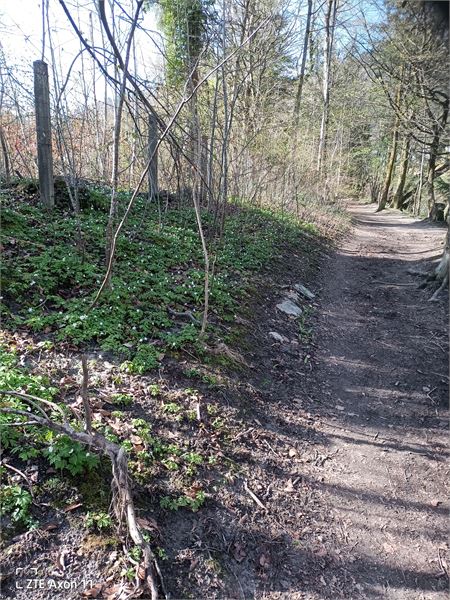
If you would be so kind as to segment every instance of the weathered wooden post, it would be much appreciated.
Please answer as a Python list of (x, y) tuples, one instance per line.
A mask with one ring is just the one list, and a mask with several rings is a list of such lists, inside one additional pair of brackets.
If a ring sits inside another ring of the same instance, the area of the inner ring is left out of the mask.
[(52, 148), (51, 129), (50, 106), (48, 76), (48, 71), (47, 64), (40, 60), (33, 62), (34, 76), (34, 87), (37, 141), (39, 183), (41, 200), (48, 210), (54, 208), (54, 189)]
[(157, 152), (158, 130), (156, 115), (152, 113), (149, 113), (148, 142), (148, 153), (150, 161), (150, 165), (148, 173), (148, 190), (149, 200), (155, 199), (158, 194), (158, 159)]
[(11, 173), (8, 149), (4, 132), (2, 127), (0, 125), (0, 143), (2, 150), (3, 159), (5, 175), (5, 180), (6, 186), (10, 184)]

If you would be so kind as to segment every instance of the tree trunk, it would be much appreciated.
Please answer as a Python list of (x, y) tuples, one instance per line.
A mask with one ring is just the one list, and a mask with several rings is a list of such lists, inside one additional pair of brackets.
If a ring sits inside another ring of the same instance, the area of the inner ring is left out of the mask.
[(425, 187), (428, 197), (428, 216), (434, 220), (435, 208), (434, 180), (436, 176), (436, 163), (439, 150), (440, 140), (441, 134), (445, 129), (447, 123), (449, 107), (449, 101), (447, 100), (443, 107), (443, 111), (441, 119), (439, 123), (436, 123), (433, 129), (433, 139), (430, 148), (430, 154), (428, 163), (427, 178), (426, 176)]
[(394, 125), (394, 130), (391, 151), (386, 168), (386, 172), (381, 195), (379, 198), (377, 212), (383, 211), (388, 203), (390, 189), (395, 166), (399, 136), (400, 122), (400, 118), (399, 113), (402, 99), (403, 85), (403, 81), (405, 68), (403, 64), (401, 69), (400, 80), (397, 90), (395, 102), (395, 106), (397, 107), (396, 115)]
[(440, 280), (444, 280), (448, 276), (449, 270), (450, 246), (450, 228), (447, 232), (446, 243), (445, 247), (444, 252), (434, 272), (436, 279)]
[(294, 124), (297, 131), (299, 126), (300, 109), (303, 89), (306, 67), (307, 56), (311, 25), (311, 20), (313, 8), (313, 0), (308, 0), (308, 8), (306, 21), (302, 55), (302, 59), (294, 108)]
[(329, 115), (330, 91), (330, 79), (331, 63), (334, 35), (334, 29), (336, 17), (337, 5), (337, 0), (328, 0), (328, 5), (325, 20), (324, 60), (323, 85), (323, 108), (321, 125), (319, 143), (317, 163), (317, 171), (319, 175), (322, 174), (326, 160), (326, 150), (327, 134)]
[(148, 149), (150, 164), (148, 174), (148, 194), (149, 200), (155, 199), (159, 191), (158, 186), (158, 159), (156, 146), (158, 138), (158, 128), (156, 119), (154, 114), (150, 113), (148, 116), (148, 121), (149, 125), (148, 130)]
[(404, 200), (404, 190), (408, 168), (409, 161), (410, 137), (411, 136), (407, 135), (404, 140), (402, 152), (401, 167), (401, 171), (398, 186), (393, 199), (392, 207), (400, 210), (403, 208)]
[(421, 200), (422, 196), (423, 178), (424, 163), (425, 155), (425, 151), (423, 147), (422, 149), (421, 162), (420, 166), (419, 181), (417, 189), (416, 196), (414, 201), (413, 214), (414, 216), (418, 216), (420, 212)]
[(378, 204), (377, 212), (382, 211), (386, 206), (388, 202), (390, 188), (396, 159), (397, 150), (399, 134), (399, 120), (397, 117), (394, 128), (394, 132), (391, 150), (387, 165), (385, 179), (383, 185), (382, 192)]

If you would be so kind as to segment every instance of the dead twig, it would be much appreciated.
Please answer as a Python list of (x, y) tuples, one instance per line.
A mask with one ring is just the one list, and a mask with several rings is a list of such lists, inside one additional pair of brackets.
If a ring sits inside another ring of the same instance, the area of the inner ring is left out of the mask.
[(446, 566), (446, 561), (443, 560), (441, 556), (441, 548), (438, 548), (438, 557), (439, 565), (443, 574), (445, 575), (448, 580), (449, 578), (448, 570)]
[(32, 486), (32, 483), (28, 476), (24, 473), (18, 469), (7, 463), (3, 462), (0, 465), (14, 472), (24, 479), (27, 483), (30, 489), (31, 496), (34, 498)]
[(416, 369), (416, 370), (419, 374), (426, 375), (431, 375), (429, 374), (435, 375), (439, 377), (444, 378), (448, 380), (450, 380), (449, 376), (442, 374), (430, 371), (431, 372), (424, 372), (419, 369)]
[(251, 433), (254, 429), (255, 428), (251, 427), (247, 429), (238, 433), (238, 434), (231, 439), (231, 442), (234, 442), (241, 438), (241, 437), (246, 436)]
[(81, 358), (82, 366), (83, 378), (81, 395), (84, 409), (85, 423), (85, 429), (88, 434), (92, 434), (92, 414), (91, 409), (89, 404), (88, 393), (88, 379), (89, 381), (87, 361), (86, 355), (83, 354)]
[(372, 283), (382, 285), (387, 285), (396, 287), (407, 286), (414, 286), (418, 285), (414, 282), (412, 283), (402, 283), (390, 282), (380, 281), (374, 280), (376, 281), (372, 281)]
[(193, 315), (191, 311), (176, 311), (168, 307), (167, 309), (169, 313), (170, 314), (175, 317), (182, 318), (187, 318), (197, 325), (201, 325), (201, 322)]
[(61, 414), (64, 419), (64, 415), (65, 416), (61, 408), (57, 404), (47, 400), (31, 395), (19, 392), (8, 390), (0, 390), (0, 395), (7, 395), (19, 398), (24, 400), (39, 412), (47, 419), (47, 415), (44, 410), (40, 407), (39, 402), (55, 410)]
[(267, 511), (267, 508), (255, 494), (249, 488), (246, 481), (244, 481), (244, 489), (258, 506), (260, 506), (263, 510)]

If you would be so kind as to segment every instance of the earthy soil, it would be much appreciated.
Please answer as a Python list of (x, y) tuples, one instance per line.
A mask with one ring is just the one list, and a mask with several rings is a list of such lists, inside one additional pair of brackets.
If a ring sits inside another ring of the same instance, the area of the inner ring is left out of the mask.
[[(435, 600), (447, 598), (448, 588), (448, 405), (447, 293), (437, 303), (428, 302), (435, 288), (423, 287), (424, 277), (417, 273), (429, 270), (441, 253), (445, 229), (429, 222), (411, 219), (394, 210), (375, 215), (373, 205), (349, 207), (354, 223), (352, 230), (331, 257), (323, 257), (321, 275), (311, 284), (320, 298), (306, 324), (313, 329), (313, 342), (295, 356), (287, 345), (278, 345), (278, 355), (268, 355), (261, 336), (251, 362), (260, 366), (259, 381), (261, 387), (270, 380), (270, 393), (266, 397), (265, 428), (299, 451), (288, 464), (278, 461), (278, 469), (271, 474), (273, 488), (279, 489), (283, 475), (288, 481), (283, 492), (267, 508), (280, 522), (289, 523), (291, 536), (277, 551), (281, 559), (266, 588), (253, 591), (247, 586), (243, 597), (326, 599), (352, 599)], [(292, 337), (292, 324), (276, 314), (269, 299), (256, 319), (266, 331), (273, 330)], [(289, 283), (293, 283), (296, 272), (291, 270)]]
[[(244, 357), (223, 373), (218, 385), (196, 384), (200, 403), (218, 412), (205, 416), (200, 426), (183, 421), (181, 426), (161, 410), (161, 401), (143, 392), (151, 377), (125, 381), (137, 401), (130, 414), (152, 418), (155, 433), (170, 439), (188, 439), (192, 448), (216, 456), (218, 466), (198, 472), (198, 482), (207, 492), (206, 504), (197, 512), (161, 510), (158, 497), (175, 492), (177, 481), (157, 471), (147, 485), (135, 487), (140, 517), (154, 522), (154, 538), (167, 555), (159, 560), (169, 598), (233, 598), (325, 600), (343, 599), (442, 600), (447, 597), (449, 564), (446, 519), (448, 501), (447, 422), (447, 321), (445, 293), (437, 302), (429, 303), (433, 288), (419, 288), (425, 277), (409, 272), (430, 268), (432, 259), (440, 255), (445, 229), (389, 211), (374, 215), (374, 206), (349, 206), (355, 224), (337, 250), (306, 235), (304, 246), (294, 253), (280, 244), (280, 263), (261, 280), (244, 306), (235, 331), (236, 347)], [(7, 549), (3, 556), (8, 574), (2, 596), (10, 598), (79, 598), (86, 578), (94, 584), (110, 581), (98, 597), (117, 600), (130, 592), (118, 585), (111, 564), (120, 559), (121, 546), (85, 533), (81, 516), (73, 515), (48, 517), (58, 528), (25, 536)], [(182, 355), (178, 360), (166, 360), (157, 380), (166, 395), (193, 409), (185, 393), (192, 383), (183, 373), (199, 364)], [(317, 296), (311, 301), (299, 299), (304, 314), (298, 319), (289, 318), (275, 307), (297, 282), (308, 286)], [(14, 568), (23, 568), (20, 581), (33, 576), (34, 568), (60, 582), (75, 582), (76, 589), (18, 590)], [(98, 359), (97, 388), (108, 391), (115, 365)], [(65, 552), (65, 569), (61, 572), (61, 552)], [(285, 336), (278, 343), (268, 332)], [(65, 358), (78, 364), (77, 354)]]
[(427, 222), (416, 221), (393, 211), (375, 215), (372, 206), (352, 207), (355, 223), (353, 231), (327, 268), (321, 299), (317, 359), (319, 363), (310, 392), (315, 414), (323, 421), (320, 430), (327, 439), (334, 458), (326, 463), (320, 485), (332, 509), (333, 528), (337, 531), (343, 559), (337, 577), (346, 577), (356, 590), (344, 597), (379, 598), (402, 600), (447, 598), (448, 588), (448, 372), (446, 298), (437, 304), (428, 302), (430, 290), (417, 288), (418, 278), (413, 273), (441, 254), (443, 231)]

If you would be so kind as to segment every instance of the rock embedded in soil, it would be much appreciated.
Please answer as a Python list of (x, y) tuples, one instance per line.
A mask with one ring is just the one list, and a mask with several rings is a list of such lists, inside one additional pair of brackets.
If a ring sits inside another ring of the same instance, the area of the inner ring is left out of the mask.
[(298, 317), (302, 314), (302, 309), (291, 300), (286, 298), (284, 301), (276, 305), (276, 308), (289, 316)]
[(289, 340), (284, 336), (274, 331), (270, 331), (268, 335), (274, 339), (276, 341), (281, 343), (286, 342)]
[(315, 294), (312, 292), (307, 288), (301, 284), (299, 283), (298, 283), (293, 286), (295, 290), (301, 294), (308, 299), (311, 300), (315, 298)]

